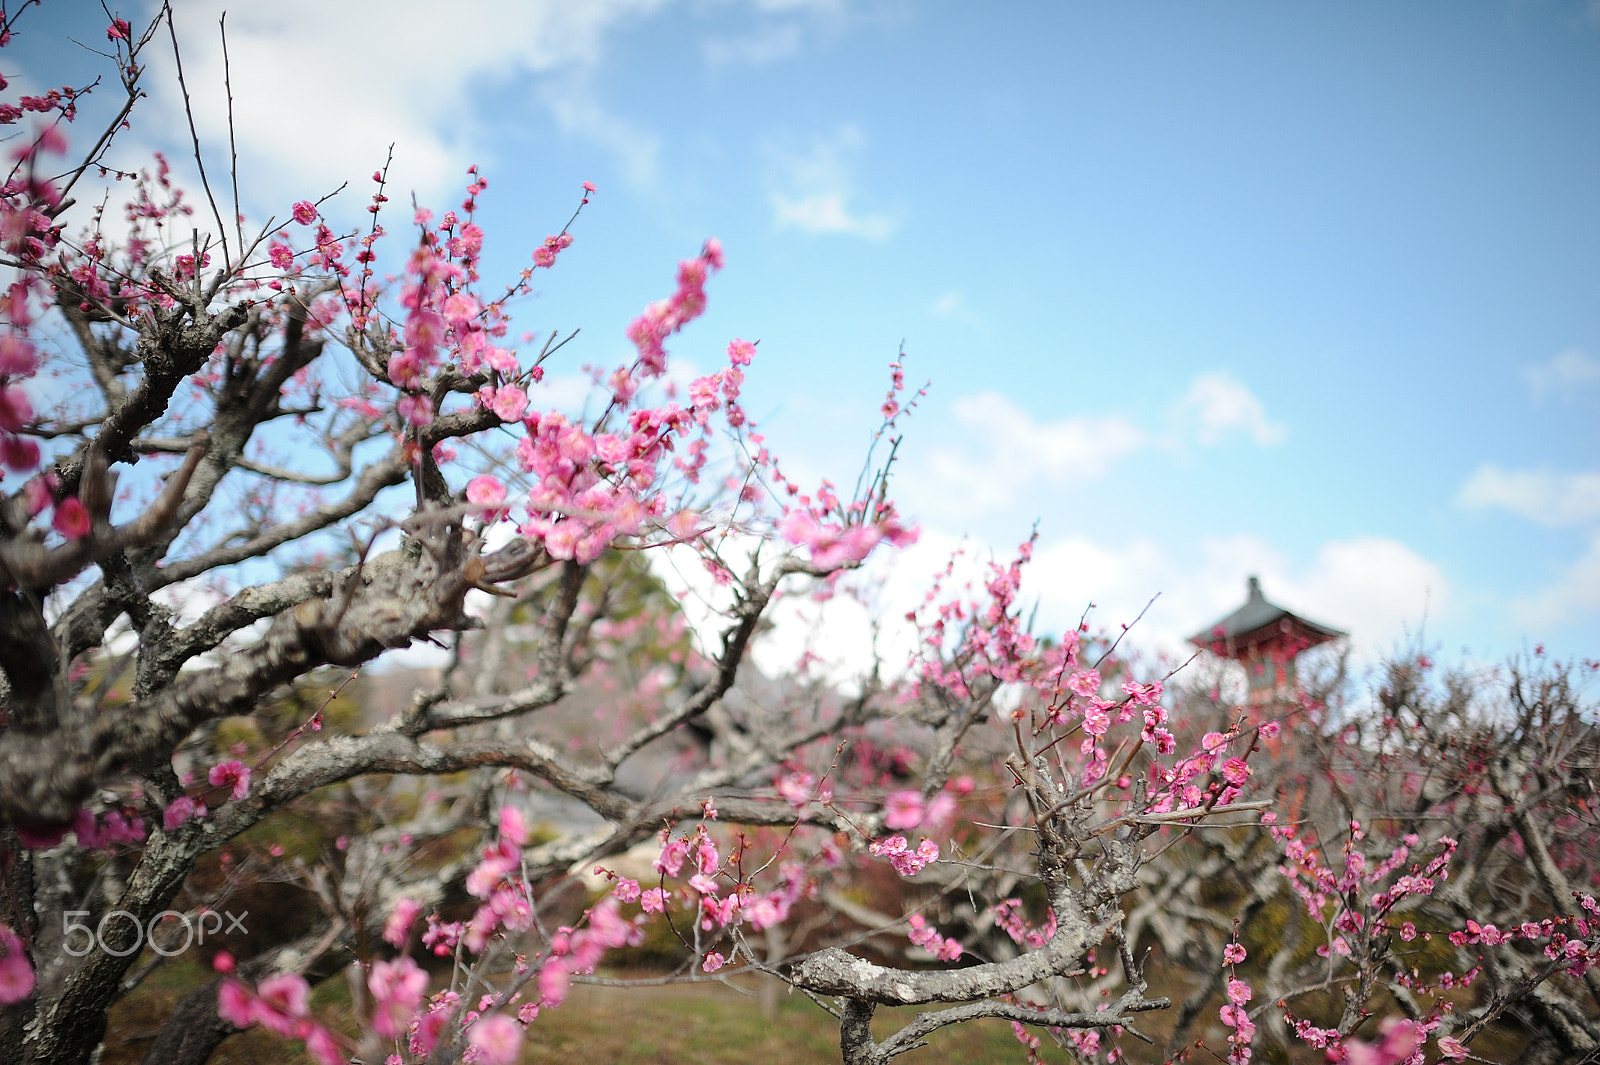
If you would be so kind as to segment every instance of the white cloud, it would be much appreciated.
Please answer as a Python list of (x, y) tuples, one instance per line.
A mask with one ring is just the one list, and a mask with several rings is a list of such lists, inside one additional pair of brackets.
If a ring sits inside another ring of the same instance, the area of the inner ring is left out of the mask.
[(956, 399), (950, 411), (965, 431), (960, 435), (966, 447), (936, 447), (930, 454), (931, 471), (943, 498), (955, 501), (965, 513), (1009, 505), (1025, 490), (1043, 480), (1058, 487), (1103, 478), (1114, 461), (1142, 447), (1148, 438), (1143, 430), (1119, 416), (1077, 416), (1041, 424), (1007, 398), (993, 391)]
[(1600, 613), (1600, 532), (1591, 537), (1587, 552), (1564, 571), (1558, 579), (1537, 593), (1513, 603), (1513, 616), (1518, 622), (1535, 632), (1548, 631), (1579, 618)]
[(773, 187), (769, 194), (775, 226), (819, 234), (840, 234), (878, 241), (891, 235), (898, 223), (893, 216), (882, 213), (865, 213), (852, 206), (854, 195), (853, 167), (850, 160), (866, 143), (860, 129), (848, 125), (840, 127), (831, 137), (816, 137), (806, 152), (795, 152), (772, 144), (766, 148)]
[[(1076, 415), (1042, 424), (1007, 397), (991, 390), (959, 398), (951, 405), (951, 414), (964, 431), (956, 435), (959, 443), (933, 447), (929, 460), (929, 474), (937, 489), (923, 493), (935, 512), (959, 507), (962, 512), (1007, 506), (1041, 482), (1059, 488), (1102, 480), (1117, 461), (1153, 445), (1179, 451), (1190, 438), (1203, 445), (1215, 444), (1228, 431), (1243, 431), (1260, 446), (1269, 446), (1284, 438), (1285, 428), (1268, 420), (1260, 403), (1245, 386), (1221, 374), (1197, 376), (1187, 393), (1174, 404), (1175, 415), (1167, 421), (1180, 427), (1176, 434), (1148, 430), (1118, 414)], [(959, 292), (946, 294), (934, 308), (962, 313)]]
[(580, 79), (575, 83), (545, 92), (542, 96), (559, 127), (566, 133), (587, 138), (611, 152), (617, 159), (624, 179), (634, 187), (645, 188), (654, 185), (659, 170), (660, 138), (608, 112), (593, 99), (590, 89)]
[(837, 234), (863, 237), (869, 240), (882, 240), (894, 230), (894, 222), (885, 215), (860, 215), (852, 213), (846, 204), (844, 195), (836, 193), (817, 194), (794, 198), (775, 192), (770, 198), (774, 213), (774, 223), (779, 228), (791, 227), (818, 234)]
[(1196, 422), (1195, 430), (1197, 441), (1203, 445), (1214, 444), (1230, 430), (1238, 429), (1247, 432), (1258, 445), (1269, 446), (1280, 442), (1286, 434), (1285, 426), (1269, 421), (1261, 403), (1246, 386), (1219, 372), (1198, 376), (1179, 405), (1180, 413)]
[(1484, 464), (1460, 487), (1457, 504), (1474, 509), (1500, 508), (1547, 527), (1588, 526), (1590, 531), (1587, 552), (1566, 567), (1551, 584), (1510, 601), (1510, 617), (1532, 634), (1545, 633), (1579, 619), (1590, 618), (1600, 612), (1600, 528), (1600, 470), (1560, 474), (1538, 470), (1503, 470), (1492, 464)]
[(1457, 494), (1458, 504), (1475, 509), (1499, 507), (1546, 526), (1562, 526), (1580, 524), (1600, 517), (1600, 472), (1557, 474), (1544, 471), (1516, 470), (1506, 471), (1493, 464), (1484, 464), (1470, 477)]
[(817, 14), (837, 14), (842, 11), (845, 5), (845, 0), (754, 0), (753, 6), (760, 11), (770, 13), (790, 13), (800, 11), (805, 11)]
[(747, 36), (708, 39), (702, 47), (707, 63), (715, 67), (736, 65), (759, 66), (782, 60), (799, 52), (802, 40), (799, 26), (792, 24), (765, 28)]
[(1380, 654), (1393, 650), (1408, 634), (1420, 632), (1428, 619), (1447, 615), (1451, 605), (1451, 589), (1441, 569), (1398, 540), (1383, 537), (1363, 537), (1326, 543), (1319, 549), (1314, 567), (1300, 578), (1286, 577), (1283, 594), (1306, 604), (1298, 610), (1289, 602), (1281, 603), (1296, 612), (1349, 631), (1358, 651)]
[[(470, 46), (441, 49), (439, 6), (429, 0), (388, 0), (380, 12), (364, 4), (328, 4), (317, 0), (280, 0), (272, 4), (232, 5), (227, 22), (234, 115), (242, 165), (263, 196), (301, 198), (377, 168), (395, 143), (394, 188), (433, 198), (463, 183), (465, 166), (488, 146), (479, 126), (483, 91), (516, 76), (583, 71), (599, 62), (604, 37), (616, 24), (651, 12), (666, 0), (592, 0), (579, 4), (550, 0), (460, 0), (451, 6), (451, 24), (469, 28)], [(226, 0), (196, 0), (179, 6), (178, 21), (184, 68), (199, 133), (213, 160), (224, 160), (228, 135), (227, 106), (217, 25)], [(188, 141), (170, 51), (154, 44), (147, 54), (153, 68), (145, 80), (173, 122), (172, 135)], [(567, 120), (586, 124), (565, 126), (622, 153), (625, 168), (639, 169), (637, 136), (615, 120), (591, 126), (567, 104)], [(275, 181), (280, 188), (259, 189), (262, 181)], [(560, 108), (561, 96), (547, 103)]]
[(968, 307), (964, 293), (959, 290), (950, 290), (938, 296), (931, 305), (931, 311), (936, 317), (945, 318), (969, 324), (978, 324), (982, 319)]
[(1536, 398), (1548, 392), (1594, 384), (1600, 381), (1600, 360), (1588, 355), (1580, 349), (1572, 348), (1561, 352), (1545, 362), (1524, 368), (1524, 374)]

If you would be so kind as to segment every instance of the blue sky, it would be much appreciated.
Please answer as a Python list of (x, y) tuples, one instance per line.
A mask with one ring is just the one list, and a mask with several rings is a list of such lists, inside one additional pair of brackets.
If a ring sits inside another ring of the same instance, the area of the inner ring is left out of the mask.
[[(1047, 626), (1072, 625), (1091, 599), (1105, 625), (1130, 620), (1155, 593), (1144, 636), (1167, 646), (1242, 602), (1246, 574), (1260, 573), (1269, 598), (1350, 631), (1368, 655), (1422, 635), (1449, 660), (1495, 661), (1541, 642), (1563, 656), (1600, 654), (1600, 4), (1564, 2), (1361, 4), (968, 4), (818, 0), (471, 0), (337, 5), (290, 0), (237, 6), (228, 21), (245, 212), (258, 219), (352, 181), (328, 213), (355, 225), (390, 141), (398, 187), (441, 209), (456, 201), (469, 162), (485, 170), (486, 276), (515, 276), (536, 244), (565, 221), (585, 179), (600, 186), (566, 253), (516, 319), (526, 329), (582, 328), (569, 369), (625, 357), (624, 327), (646, 303), (669, 292), (674, 263), (717, 235), (729, 265), (710, 285), (711, 311), (670, 349), (709, 369), (734, 335), (762, 341), (746, 392), (749, 408), (800, 477), (854, 481), (898, 345), (930, 394), (906, 427), (898, 497), (926, 531), (907, 566), (929, 566), (964, 535), (1004, 553), (1038, 524), (1041, 539), (1032, 587)], [(214, 2), (175, 4), (198, 125), (215, 161), (223, 162), (226, 132)], [(10, 64), (46, 83), (83, 58), (49, 39), (62, 26), (93, 42), (104, 28), (64, 8), (28, 14)], [(118, 154), (188, 151), (165, 51), (156, 48), (145, 109)]]

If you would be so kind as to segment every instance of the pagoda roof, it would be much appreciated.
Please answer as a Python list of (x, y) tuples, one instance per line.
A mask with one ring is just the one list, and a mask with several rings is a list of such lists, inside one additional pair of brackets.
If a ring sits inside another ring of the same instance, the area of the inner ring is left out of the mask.
[(1348, 634), (1342, 631), (1301, 617), (1267, 600), (1261, 591), (1258, 577), (1252, 575), (1248, 580), (1247, 601), (1243, 606), (1189, 638), (1189, 642), (1206, 649), (1218, 650), (1219, 643), (1231, 653), (1282, 636), (1293, 636), (1307, 648)]

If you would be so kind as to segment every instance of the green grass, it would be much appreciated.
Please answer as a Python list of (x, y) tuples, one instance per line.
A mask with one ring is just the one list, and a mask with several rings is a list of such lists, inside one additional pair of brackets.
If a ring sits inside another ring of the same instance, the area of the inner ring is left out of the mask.
[[(579, 984), (560, 1009), (544, 1011), (528, 1030), (521, 1065), (656, 1063), (663, 1065), (747, 1065), (751, 1062), (779, 1061), (801, 1065), (836, 1063), (840, 1060), (838, 1021), (800, 994), (783, 995), (773, 1018), (763, 1018), (757, 996), (716, 984), (621, 988)], [(896, 1059), (911, 1065), (948, 1061), (1022, 1064), (1026, 1054), (1005, 1022), (985, 1021), (942, 1030), (931, 1038), (930, 1045)], [(880, 1010), (873, 1027), (880, 1039), (914, 1016), (914, 1009)]]

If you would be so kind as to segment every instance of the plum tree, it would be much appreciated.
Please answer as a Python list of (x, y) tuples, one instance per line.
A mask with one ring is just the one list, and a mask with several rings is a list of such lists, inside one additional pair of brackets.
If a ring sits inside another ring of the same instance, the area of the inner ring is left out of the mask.
[[(1049, 1037), (1080, 1061), (1189, 1053), (1198, 1018), (1216, 1017), (1231, 1062), (1307, 1043), (1359, 1061), (1458, 1057), (1484, 1032), (1522, 1031), (1556, 1061), (1598, 1048), (1592, 715), (1560, 666), (1429, 684), (1420, 660), (1394, 664), (1371, 711), (1311, 694), (1294, 703), (1239, 708), (1140, 669), (1084, 629), (1041, 637), (1026, 624), (1020, 585), (1033, 542), (966, 579), (954, 561), (911, 614), (917, 651), (857, 679), (762, 676), (749, 656), (785, 596), (847, 594), (852, 570), (915, 537), (888, 494), (900, 420), (915, 400), (895, 359), (868, 470), (848, 496), (787, 478), (739, 403), (756, 345), (735, 338), (720, 369), (671, 389), (666, 343), (701, 314), (724, 252), (714, 239), (679, 266), (673, 290), (628, 326), (632, 361), (595, 372), (587, 416), (553, 402), (544, 375), (568, 356), (566, 337), (524, 350), (507, 339), (517, 301), (572, 241), (577, 213), (506, 283), (483, 280), (478, 169), (452, 211), (413, 210), (405, 239), (389, 235), (385, 170), (376, 171), (365, 226), (341, 227), (334, 202), (303, 200), (256, 226), (205, 190), (198, 213), (159, 157), (141, 173), (116, 171), (108, 153), (139, 97), (144, 54), (171, 25), (166, 9), (142, 29), (116, 17), (104, 31), (123, 96), (93, 139), (66, 136), (86, 90), (66, 88), (0, 105), (13, 144), (0, 210), (8, 282), (0, 306), (0, 868), (0, 1061), (82, 1063), (115, 1046), (107, 1017), (157, 969), (202, 944), (212, 966), (161, 1019), (144, 1060), (195, 1063), (253, 1024), (302, 1042), (316, 1060), (509, 1060), (606, 956), (657, 936), (679, 980), (758, 973), (809, 994), (838, 1017), (845, 1062), (887, 1062), (949, 1024), (1007, 1019), (1031, 1060)], [(700, 568), (717, 635), (697, 641), (653, 560), (669, 553)], [(359, 672), (390, 649), (439, 644), (446, 662), (409, 695)], [(309, 991), (342, 972), (352, 992), (353, 1030), (317, 1017)], [(929, 1007), (881, 1039), (871, 1027), (878, 1005)], [(246, 905), (276, 905), (276, 927), (243, 928)], [(84, 210), (95, 182), (130, 192)], [(402, 240), (392, 283), (378, 268)]]

